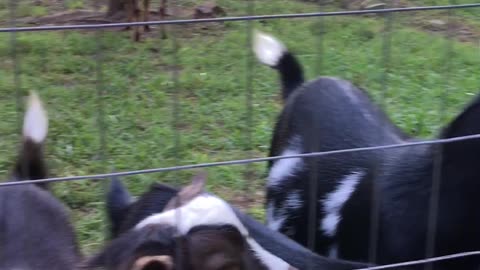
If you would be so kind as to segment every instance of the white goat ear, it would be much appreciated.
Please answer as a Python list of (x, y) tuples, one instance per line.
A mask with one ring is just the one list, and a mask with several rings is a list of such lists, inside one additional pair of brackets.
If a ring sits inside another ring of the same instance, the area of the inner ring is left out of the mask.
[(173, 268), (173, 261), (171, 256), (145, 256), (139, 258), (135, 261), (133, 266), (131, 270), (147, 270), (145, 269), (152, 270), (172, 270)]
[(262, 63), (271, 67), (275, 67), (278, 63), (287, 50), (284, 44), (272, 36), (257, 30), (254, 31), (253, 45), (253, 50), (258, 60)]
[(48, 130), (48, 119), (47, 114), (37, 93), (31, 90), (27, 103), (27, 110), (24, 117), (23, 128), (23, 134), (24, 138), (31, 140), (36, 143), (43, 143), (46, 138)]

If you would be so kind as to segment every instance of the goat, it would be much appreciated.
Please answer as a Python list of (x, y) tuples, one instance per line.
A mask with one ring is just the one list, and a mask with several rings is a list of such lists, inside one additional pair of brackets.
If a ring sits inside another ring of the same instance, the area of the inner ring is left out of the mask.
[[(140, 0), (143, 4), (143, 8), (141, 11), (138, 6), (138, 0), (125, 0), (125, 7), (127, 15), (127, 22), (149, 22), (149, 16), (150, 0)], [(140, 26), (133, 26), (133, 34), (132, 39), (137, 42), (140, 41), (142, 33), (142, 27)], [(160, 19), (164, 20), (166, 16), (167, 0), (161, 0), (159, 11)], [(161, 24), (161, 35), (162, 39), (166, 38), (165, 26)], [(143, 29), (146, 33), (150, 31), (149, 25), (144, 25)], [(130, 26), (125, 29), (130, 30)]]
[(199, 175), (194, 179), (193, 184), (179, 191), (175, 188), (160, 184), (153, 185), (150, 190), (141, 196), (137, 201), (133, 201), (118, 179), (112, 179), (112, 184), (107, 196), (107, 210), (110, 220), (111, 230), (110, 235), (113, 240), (106, 248), (87, 262), (87, 268), (102, 267), (106, 269), (118, 270), (123, 269), (181, 269), (190, 270), (239, 269), (265, 269), (259, 261), (248, 248), (244, 238), (236, 228), (230, 225), (197, 226), (188, 231), (185, 235), (175, 236), (172, 226), (152, 225), (140, 230), (133, 230), (136, 225), (148, 216), (165, 210), (174, 208), (175, 198), (185, 199), (199, 193), (203, 187), (203, 176)]
[[(78, 261), (81, 255), (77, 245), (75, 234), (70, 222), (67, 210), (62, 203), (52, 196), (48, 190), (48, 186), (44, 184), (26, 184), (12, 186), (0, 187), (0, 247), (0, 269), (4, 270), (15, 269), (38, 269), (71, 270)], [(17, 161), (11, 174), (10, 181), (33, 180), (47, 178), (48, 172), (44, 158), (43, 150), (48, 128), (48, 118), (39, 98), (33, 91), (29, 98), (28, 107), (24, 119), (22, 145)]]
[[(173, 269), (220, 269), (210, 266), (210, 260), (221, 264), (227, 261), (231, 262), (231, 268), (224, 269), (307, 269), (308, 262), (313, 262), (314, 269), (351, 269), (367, 266), (363, 264), (336, 260), (330, 260), (312, 253), (281, 234), (270, 231), (263, 225), (251, 219), (246, 219), (249, 225), (253, 224), (262, 228), (263, 231), (257, 227), (255, 231), (262, 242), (262, 246), (249, 236), (247, 228), (242, 224), (228, 204), (215, 196), (203, 193), (204, 177), (200, 175), (195, 178), (191, 185), (180, 190), (164, 185), (156, 184), (147, 192), (134, 202), (117, 178), (113, 180), (107, 199), (107, 210), (111, 225), (119, 222), (123, 224), (111, 226), (112, 234), (116, 237), (106, 249), (92, 259), (88, 265), (93, 266), (102, 266), (108, 269), (133, 269), (136, 261), (142, 260), (142, 256), (166, 256), (173, 259)], [(179, 248), (183, 255), (180, 259), (173, 251), (175, 247)], [(180, 227), (175, 223), (178, 216), (181, 220)], [(175, 246), (177, 242), (188, 243), (181, 246)], [(172, 237), (174, 232), (179, 233), (177, 238)], [(278, 257), (275, 252), (283, 254), (283, 258)], [(291, 258), (292, 253), (299, 256), (295, 258)], [(288, 264), (289, 260), (293, 260), (294, 264)], [(279, 236), (280, 240), (272, 239)], [(238, 215), (243, 215), (237, 210)], [(152, 243), (157, 243), (155, 248)]]
[(197, 226), (188, 231), (185, 235), (175, 236), (173, 228), (166, 226), (150, 226), (142, 230), (133, 230), (125, 233), (111, 242), (103, 251), (87, 263), (89, 268), (99, 267), (110, 270), (122, 270), (126, 269), (139, 270), (157, 269), (168, 270), (178, 269), (187, 270), (244, 269), (265, 269), (248, 248), (244, 239), (237, 229), (230, 225), (220, 225), (216, 226)]
[[(372, 263), (387, 264), (480, 249), (480, 214), (475, 211), (468, 211), (469, 206), (480, 204), (479, 189), (480, 170), (475, 165), (480, 156), (480, 142), (472, 140), (454, 142), (443, 145), (426, 145), (385, 150), (354, 152), (310, 158), (292, 158), (269, 162), (266, 206), (268, 227), (284, 234), (306, 247), (308, 238), (306, 226), (310, 221), (317, 226), (315, 252), (334, 258), (361, 261), (369, 261), (368, 247), (373, 244), (377, 246), (375, 259)], [(383, 111), (372, 102), (366, 92), (347, 81), (336, 78), (321, 77), (305, 83), (301, 65), (279, 40), (264, 33), (256, 32), (252, 48), (260, 62), (277, 70), (281, 79), (284, 107), (277, 120), (272, 138), (269, 156), (283, 156), (296, 154), (403, 143), (417, 140), (406, 135), (390, 121)], [(440, 133), (439, 138), (449, 138), (480, 133), (480, 95)], [(432, 264), (433, 269), (479, 269), (480, 259), (471, 257)], [(378, 242), (371, 243), (370, 227), (374, 208), (372, 198), (375, 193), (378, 209)], [(435, 228), (428, 221), (431, 196), (438, 194), (438, 215)], [(435, 240), (431, 254), (426, 253), (428, 231), (434, 229)], [(309, 207), (318, 207), (316, 220), (308, 220)], [(440, 183), (438, 193), (432, 187), (432, 180), (437, 177)], [(318, 193), (316, 198), (310, 198), (312, 189)], [(437, 161), (439, 152), (443, 158)], [(439, 175), (433, 174), (437, 167)]]

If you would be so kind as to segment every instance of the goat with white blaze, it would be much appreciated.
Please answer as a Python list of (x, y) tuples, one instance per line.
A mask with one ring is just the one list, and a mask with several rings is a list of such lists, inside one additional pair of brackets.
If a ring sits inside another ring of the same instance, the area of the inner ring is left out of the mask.
[(233, 226), (226, 224), (220, 224), (200, 226), (194, 226), (180, 235), (176, 234), (175, 228), (166, 224), (151, 224), (135, 229), (146, 218), (162, 211), (174, 208), (177, 199), (184, 200), (189, 200), (202, 192), (205, 175), (197, 175), (193, 180), (192, 184), (179, 191), (174, 188), (160, 184), (153, 185), (150, 190), (140, 196), (139, 200), (133, 200), (118, 179), (112, 179), (112, 184), (107, 197), (107, 212), (110, 219), (112, 241), (98, 254), (89, 260), (86, 266), (90, 268), (100, 267), (112, 270), (128, 269), (135, 270), (171, 270), (176, 269), (191, 270), (242, 269), (246, 270), (265, 269), (259, 260), (253, 255), (241, 233)]
[[(99, 266), (109, 269), (133, 269), (136, 262), (143, 261), (144, 257), (165, 256), (174, 263), (170, 266), (157, 262), (158, 268), (154, 268), (154, 260), (138, 269), (218, 269), (272, 270), (307, 269), (308, 263), (312, 262), (315, 269), (327, 269), (334, 270), (362, 268), (365, 264), (329, 259), (316, 255), (284, 236), (275, 232), (231, 207), (228, 203), (213, 195), (203, 192), (204, 176), (197, 175), (191, 185), (178, 190), (174, 188), (159, 184), (154, 185), (149, 191), (141, 196), (137, 201), (133, 201), (118, 180), (114, 180), (108, 195), (107, 208), (111, 220), (113, 241), (99, 254), (90, 261), (89, 266)], [(203, 247), (199, 248), (197, 240), (203, 239)], [(255, 238), (250, 235), (250, 228), (255, 232)], [(181, 256), (174, 252), (175, 248), (179, 249)], [(177, 242), (186, 243), (179, 246)]]
[[(75, 234), (66, 207), (48, 191), (48, 186), (43, 184), (28, 184), (12, 186), (0, 187), (0, 270), (18, 269), (27, 270), (41, 269), (62, 270), (73, 270), (81, 257), (77, 244)], [(37, 94), (32, 92), (28, 101), (28, 106), (24, 119), (22, 144), (18, 159), (11, 175), (10, 181), (34, 180), (48, 178), (48, 172), (43, 152), (48, 129), (48, 117)]]
[[(480, 249), (480, 212), (469, 209), (480, 202), (480, 169), (477, 163), (480, 158), (480, 142), (475, 140), (453, 142), (443, 145), (426, 145), (384, 150), (353, 152), (309, 158), (298, 158), (273, 161), (268, 164), (269, 173), (267, 187), (267, 225), (303, 245), (307, 245), (307, 224), (314, 222), (317, 229), (314, 250), (320, 254), (356, 261), (368, 261), (369, 254), (373, 191), (378, 189), (378, 237), (375, 264), (387, 264)], [(281, 79), (284, 107), (276, 122), (269, 155), (276, 156), (396, 144), (414, 141), (393, 124), (382, 110), (371, 101), (366, 92), (345, 80), (329, 77), (321, 77), (305, 82), (301, 65), (282, 43), (268, 34), (257, 32), (254, 39), (253, 49), (259, 61), (268, 66), (277, 70)], [(450, 138), (480, 133), (480, 97), (476, 97), (441, 133), (439, 138)], [(432, 269), (441, 270), (459, 269), (466, 270), (480, 268), (480, 257), (469, 257), (432, 264)], [(431, 184), (436, 177), (439, 181), (438, 200), (438, 215), (435, 221), (435, 227), (429, 222), (431, 197), (435, 195)], [(429, 231), (433, 232), (433, 252), (427, 253), (427, 239)], [(316, 220), (309, 220), (309, 207), (316, 207)], [(313, 201), (308, 199), (314, 183), (318, 197)], [(295, 194), (295, 208), (289, 202), (291, 194)], [(423, 269), (423, 264), (411, 269)], [(440, 152), (443, 159), (435, 159)]]

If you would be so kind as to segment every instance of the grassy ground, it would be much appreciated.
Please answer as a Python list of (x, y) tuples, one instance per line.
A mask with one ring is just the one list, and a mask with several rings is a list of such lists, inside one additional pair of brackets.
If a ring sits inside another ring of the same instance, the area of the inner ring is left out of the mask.
[[(206, 24), (204, 29), (198, 26), (184, 26), (170, 29), (170, 39), (162, 40), (154, 34), (143, 43), (135, 44), (130, 41), (128, 33), (116, 31), (90, 32), (45, 32), (17, 34), (16, 45), (12, 47), (11, 34), (0, 34), (0, 171), (0, 175), (6, 175), (14, 155), (19, 138), (16, 93), (25, 96), (31, 88), (37, 90), (47, 105), (51, 121), (47, 153), (54, 175), (59, 176), (79, 175), (108, 172), (112, 170), (128, 170), (266, 156), (274, 120), (281, 107), (278, 101), (279, 88), (275, 72), (258, 64), (252, 57), (247, 40), (248, 22), (232, 22), (223, 24)], [(478, 37), (480, 20), (474, 11), (453, 11), (451, 20), (468, 30), (469, 38), (463, 38), (457, 30), (452, 41), (446, 40), (444, 30), (427, 27), (432, 19), (449, 20), (445, 12), (437, 12), (394, 15), (392, 33), (386, 35), (383, 18), (375, 16), (273, 20), (252, 23), (254, 27), (274, 34), (296, 53), (305, 67), (309, 79), (323, 75), (343, 77), (368, 90), (378, 103), (384, 95), (383, 103), (395, 123), (411, 134), (426, 137), (434, 136), (442, 124), (455, 115), (468, 100), (477, 93), (480, 85), (480, 50)], [(88, 253), (102, 244), (104, 234), (103, 191), (100, 183), (91, 180), (56, 184), (56, 192), (72, 209), (80, 240)], [(228, 199), (250, 207), (249, 211), (259, 217), (263, 215), (262, 205), (265, 164), (255, 164), (249, 168), (242, 166), (209, 168), (209, 188)], [(193, 171), (126, 177), (126, 184), (135, 195), (156, 181), (180, 184), (188, 182)], [(289, 0), (256, 1), (255, 13), (262, 14), (305, 12), (317, 11), (319, 7), (311, 3)], [(26, 1), (19, 1), (18, 16), (45, 16), (51, 9), (34, 7)], [(246, 14), (247, 2), (238, 0), (218, 0), (230, 15)], [(381, 87), (384, 76), (384, 41), (390, 38), (392, 43), (387, 72), (387, 87)], [(253, 124), (248, 125), (247, 90), (253, 90)], [(8, 10), (5, 0), (0, 6), (0, 21), (5, 27)], [(67, 8), (89, 8), (82, 0), (67, 1)], [(99, 126), (102, 121), (105, 125), (105, 149), (102, 148)], [(174, 124), (173, 101), (178, 98), (178, 123)], [(14, 69), (19, 69), (20, 88), (15, 87)], [(430, 4), (434, 2), (414, 1), (410, 5)], [(174, 32), (179, 52), (174, 55)], [(12, 49), (17, 53), (17, 65), (12, 59)], [(337, 9), (333, 5), (322, 8), (330, 10)], [(178, 70), (178, 81), (171, 75)], [(248, 130), (253, 132), (249, 143)]]

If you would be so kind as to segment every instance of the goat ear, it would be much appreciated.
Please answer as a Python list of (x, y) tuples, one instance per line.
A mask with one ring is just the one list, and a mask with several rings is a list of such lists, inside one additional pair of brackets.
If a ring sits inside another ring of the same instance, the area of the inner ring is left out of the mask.
[(110, 186), (107, 195), (107, 213), (110, 220), (111, 230), (112, 237), (113, 235), (114, 237), (117, 233), (129, 207), (133, 200), (130, 194), (126, 189), (118, 178), (114, 176), (111, 180)]
[[(476, 99), (465, 108), (462, 113), (455, 118), (442, 132), (441, 138), (451, 138), (471, 135), (480, 134), (480, 94)], [(459, 154), (463, 156), (468, 156), (470, 152), (478, 156), (480, 153), (480, 139), (473, 139), (470, 140), (454, 142), (443, 145), (443, 149), (447, 158), (451, 155)]]
[(178, 195), (182, 197), (182, 199), (186, 199), (188, 200), (192, 199), (205, 191), (204, 188), (206, 183), (207, 173), (204, 171), (199, 171), (192, 179), (191, 184), (182, 189)]
[(173, 261), (171, 256), (146, 256), (138, 258), (133, 265), (132, 270), (172, 270), (173, 268)]
[(196, 197), (205, 191), (206, 178), (207, 174), (205, 171), (201, 171), (195, 175), (192, 180), (191, 184), (183, 188), (178, 192), (177, 196), (171, 199), (168, 203), (164, 209), (164, 211), (176, 208), (188, 202)]

